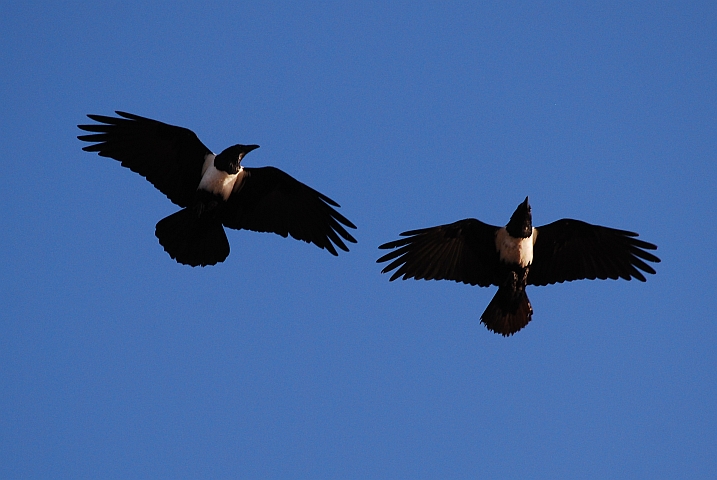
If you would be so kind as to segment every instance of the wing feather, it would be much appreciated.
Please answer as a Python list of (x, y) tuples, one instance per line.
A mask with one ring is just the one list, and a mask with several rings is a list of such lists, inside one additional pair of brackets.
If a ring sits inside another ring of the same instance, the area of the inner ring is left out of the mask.
[(340, 208), (337, 203), (325, 195), (300, 182), (284, 172), (274, 167), (262, 167), (260, 168), (243, 168), (248, 173), (241, 188), (230, 196), (222, 220), (223, 224), (229, 228), (275, 233), (284, 237), (290, 235), (294, 238), (308, 242), (337, 255), (336, 247), (348, 252), (345, 242), (357, 243), (345, 228), (356, 228), (356, 226), (332, 207)]
[(100, 156), (112, 158), (121, 162), (121, 165), (143, 176), (174, 203), (182, 207), (188, 207), (201, 180), (205, 156), (211, 152), (198, 138), (195, 133), (188, 129), (171, 125), (129, 113), (117, 111), (117, 117), (89, 114), (88, 118), (99, 123), (77, 126), (82, 130), (92, 134), (78, 136), (79, 140), (93, 143), (82, 148), (86, 152), (97, 152)]
[(466, 219), (450, 224), (408, 231), (401, 234), (404, 238), (383, 244), (378, 248), (392, 251), (387, 253), (377, 260), (377, 263), (391, 262), (381, 271), (386, 273), (396, 270), (390, 278), (390, 282), (401, 277), (405, 280), (411, 278), (429, 280), (450, 280), (467, 284), (484, 286), (495, 285), (499, 260), (495, 245), (495, 234), (498, 228), (475, 219)]
[(539, 228), (536, 242), (534, 246), (534, 258), (528, 274), (528, 285), (544, 285), (582, 279), (635, 279), (647, 281), (643, 273), (654, 274), (656, 270), (645, 262), (659, 263), (660, 259), (647, 250), (657, 250), (655, 245), (636, 238), (638, 233), (595, 225), (573, 219), (562, 219)]

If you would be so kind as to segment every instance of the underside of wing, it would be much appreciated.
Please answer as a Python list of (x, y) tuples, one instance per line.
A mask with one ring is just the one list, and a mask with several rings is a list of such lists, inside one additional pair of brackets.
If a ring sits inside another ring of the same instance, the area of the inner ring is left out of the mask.
[(376, 263), (391, 262), (382, 270), (382, 274), (395, 270), (391, 277), (390, 282), (402, 276), (404, 280), (411, 278), (429, 280), (450, 280), (473, 285), (486, 286), (495, 284), (499, 259), (495, 245), (495, 233), (499, 228), (473, 219), (465, 219), (455, 223), (405, 232), (401, 234), (404, 238), (381, 245), (379, 249), (394, 249), (378, 259)]
[(646, 262), (660, 263), (660, 259), (648, 251), (658, 248), (653, 244), (637, 239), (638, 233), (594, 225), (573, 219), (562, 219), (537, 229), (537, 237), (534, 247), (534, 255), (528, 278), (528, 285), (544, 285), (582, 279), (623, 279), (628, 280), (635, 278), (641, 281), (647, 280), (642, 272), (655, 275), (655, 269)]
[(167, 124), (132, 114), (117, 111), (118, 118), (91, 114), (87, 117), (99, 123), (77, 126), (82, 130), (93, 133), (86, 135), (79, 135), (78, 139), (93, 144), (85, 146), (83, 150), (120, 161), (122, 165), (144, 177), (176, 204), (183, 207), (188, 206), (201, 179), (205, 156), (211, 152), (191, 130)]
[(230, 196), (222, 221), (229, 228), (275, 233), (284, 237), (289, 236), (310, 243), (337, 255), (336, 247), (348, 252), (345, 242), (357, 243), (345, 228), (356, 228), (354, 224), (334, 209), (340, 206), (328, 197), (300, 182), (281, 170), (273, 167), (244, 168), (248, 175), (239, 190)]

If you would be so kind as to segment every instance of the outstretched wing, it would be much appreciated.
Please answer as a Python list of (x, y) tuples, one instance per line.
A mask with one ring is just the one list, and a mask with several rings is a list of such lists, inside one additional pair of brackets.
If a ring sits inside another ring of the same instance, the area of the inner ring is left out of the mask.
[(132, 114), (116, 111), (120, 118), (91, 114), (87, 117), (99, 123), (77, 126), (82, 130), (94, 133), (87, 135), (79, 135), (78, 139), (94, 144), (83, 147), (83, 150), (118, 160), (124, 166), (144, 177), (173, 202), (182, 207), (188, 206), (201, 179), (205, 156), (211, 152), (198, 138), (195, 133), (188, 129), (167, 124)]
[(537, 229), (537, 237), (533, 250), (534, 254), (527, 280), (530, 285), (544, 285), (582, 279), (615, 279), (622, 278), (628, 280), (635, 278), (641, 281), (647, 280), (642, 272), (656, 274), (655, 270), (647, 262), (659, 263), (660, 259), (646, 250), (656, 250), (656, 245), (635, 238), (637, 233), (594, 225), (573, 219), (562, 219)]
[(483, 286), (496, 285), (496, 279), (499, 259), (495, 244), (495, 234), (498, 228), (475, 219), (464, 219), (451, 224), (404, 232), (401, 236), (408, 237), (381, 245), (379, 249), (395, 249), (378, 259), (377, 263), (392, 261), (381, 272), (386, 273), (396, 269), (390, 279), (392, 281), (400, 277), (430, 280), (451, 280), (468, 284)]
[(284, 172), (274, 167), (263, 167), (259, 168), (244, 168), (247, 175), (241, 187), (229, 197), (222, 219), (223, 224), (229, 228), (275, 233), (285, 237), (289, 235), (296, 239), (311, 243), (337, 256), (334, 245), (345, 251), (349, 251), (344, 242), (356, 243), (355, 239), (348, 233), (345, 227), (356, 229), (355, 225), (334, 209), (338, 204), (328, 197), (300, 182)]

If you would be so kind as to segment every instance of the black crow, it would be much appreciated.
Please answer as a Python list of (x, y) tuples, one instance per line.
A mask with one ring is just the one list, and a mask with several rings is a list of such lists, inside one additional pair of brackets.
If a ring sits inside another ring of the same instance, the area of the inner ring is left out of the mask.
[(334, 245), (348, 252), (344, 241), (357, 242), (344, 227), (357, 228), (332, 207), (340, 207), (333, 200), (274, 167), (248, 168), (239, 165), (245, 155), (260, 146), (238, 144), (227, 148), (217, 155), (211, 152), (191, 130), (128, 113), (117, 111), (118, 117), (87, 115), (97, 124), (77, 125), (80, 129), (93, 134), (77, 136), (80, 140), (93, 143), (82, 149), (120, 161), (122, 165), (144, 177), (182, 209), (157, 223), (155, 233), (160, 243), (171, 257), (180, 263), (195, 266), (213, 265), (226, 259), (231, 250), (223, 227), (275, 233), (308, 242), (337, 255)]
[(635, 238), (637, 233), (594, 225), (573, 219), (563, 219), (538, 228), (532, 228), (531, 208), (527, 198), (518, 206), (505, 227), (492, 226), (475, 219), (464, 219), (451, 224), (404, 232), (401, 236), (408, 237), (381, 245), (379, 249), (396, 249), (377, 259), (378, 263), (392, 261), (381, 272), (386, 273), (396, 269), (389, 280), (402, 279), (448, 280), (486, 287), (493, 285), (498, 286), (498, 291), (481, 316), (481, 321), (489, 330), (506, 336), (514, 334), (529, 323), (533, 311), (525, 291), (526, 284), (539, 286), (582, 279), (630, 279), (646, 280), (641, 271), (655, 275), (655, 270), (645, 262), (660, 262), (659, 258), (647, 251), (657, 249), (655, 245)]

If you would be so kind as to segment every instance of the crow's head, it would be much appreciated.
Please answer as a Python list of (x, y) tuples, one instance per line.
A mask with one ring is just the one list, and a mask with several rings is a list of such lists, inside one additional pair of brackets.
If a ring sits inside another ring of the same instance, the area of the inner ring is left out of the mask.
[(251, 151), (259, 147), (259, 145), (248, 145), (238, 144), (227, 148), (224, 150), (215, 158), (214, 163), (215, 167), (219, 170), (224, 171), (230, 174), (235, 174), (239, 169), (240, 164), (245, 155)]
[(531, 208), (529, 204), (528, 197), (526, 197), (525, 201), (519, 205), (511, 217), (506, 227), (507, 232), (514, 238), (526, 238), (532, 236), (532, 219)]

